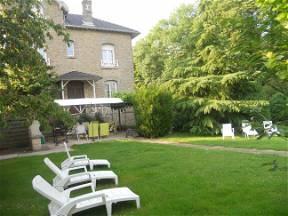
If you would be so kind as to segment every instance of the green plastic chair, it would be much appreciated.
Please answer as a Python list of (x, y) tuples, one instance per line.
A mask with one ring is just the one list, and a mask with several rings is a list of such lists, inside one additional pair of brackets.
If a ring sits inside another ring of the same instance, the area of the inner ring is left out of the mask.
[(100, 123), (100, 135), (101, 137), (105, 136), (109, 136), (109, 123)]
[(90, 138), (100, 137), (99, 136), (99, 123), (97, 122), (91, 122), (88, 126), (88, 134)]

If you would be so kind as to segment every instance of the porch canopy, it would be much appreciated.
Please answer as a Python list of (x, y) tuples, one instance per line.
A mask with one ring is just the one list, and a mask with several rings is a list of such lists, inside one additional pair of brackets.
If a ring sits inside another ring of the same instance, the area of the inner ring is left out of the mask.
[(99, 80), (103, 78), (97, 75), (87, 73), (76, 71), (72, 71), (61, 75), (58, 78), (60, 82), (61, 80), (62, 98), (63, 99), (65, 99), (65, 93), (64, 89), (67, 84), (71, 81), (86, 81), (92, 86), (93, 90), (93, 97), (96, 98), (96, 85), (95, 83)]
[(85, 110), (88, 108), (94, 109), (94, 112), (97, 112), (97, 108), (102, 107), (120, 108), (125, 106), (127, 104), (125, 103), (124, 103), (122, 99), (118, 98), (83, 98), (79, 99), (69, 99), (55, 100), (56, 103), (68, 110), (72, 107), (73, 107), (81, 114)]
[(120, 104), (124, 103), (122, 99), (118, 98), (82, 98), (80, 99), (69, 99), (55, 100), (56, 104), (57, 103), (61, 106), (65, 107), (70, 106), (77, 106), (94, 105), (113, 105)]

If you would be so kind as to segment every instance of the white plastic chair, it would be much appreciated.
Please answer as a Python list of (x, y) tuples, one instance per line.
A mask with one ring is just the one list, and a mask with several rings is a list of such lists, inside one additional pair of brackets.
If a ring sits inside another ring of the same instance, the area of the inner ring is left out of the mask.
[[(44, 162), (49, 168), (56, 176), (53, 180), (53, 186), (59, 190), (60, 191), (62, 191), (69, 186), (72, 185), (76, 184), (90, 181), (91, 182), (96, 186), (96, 182), (97, 180), (108, 179), (113, 179), (115, 183), (115, 185), (118, 185), (118, 176), (112, 171), (101, 171), (87, 172), (86, 166), (82, 166), (71, 168), (65, 170), (61, 170), (48, 158), (44, 158)], [(79, 173), (70, 175), (69, 172), (75, 170), (84, 170), (84, 172)]]
[[(32, 183), (33, 189), (43, 196), (51, 201), (48, 206), (49, 212), (51, 216), (64, 216), (71, 215), (75, 213), (83, 211), (95, 207), (105, 205), (107, 211), (107, 215), (110, 216), (112, 215), (112, 204), (124, 201), (136, 201), (137, 208), (140, 208), (140, 200), (139, 196), (126, 187), (107, 189), (96, 191), (92, 184), (90, 183), (85, 184), (70, 188), (62, 192), (58, 191), (53, 187), (44, 179), (39, 175), (38, 175), (33, 178)], [(91, 187), (92, 192), (82, 195), (71, 198), (70, 196), (70, 192), (81, 189)]]
[(63, 142), (66, 152), (68, 158), (61, 163), (61, 167), (62, 169), (66, 169), (79, 166), (90, 166), (90, 170), (91, 170), (95, 167), (93, 166), (108, 166), (109, 169), (111, 165), (109, 161), (104, 159), (101, 159), (91, 160), (86, 156), (88, 155), (81, 155), (71, 156), (67, 145), (66, 142)]
[(280, 134), (279, 133), (278, 129), (276, 125), (273, 126), (273, 122), (271, 121), (263, 121), (263, 127), (266, 133), (270, 136), (276, 133), (276, 134)]
[(249, 140), (249, 136), (257, 136), (258, 134), (258, 132), (254, 129), (252, 129), (252, 127), (250, 123), (242, 123), (242, 130), (245, 136), (245, 138), (248, 138)]
[(233, 129), (231, 124), (222, 124), (222, 130), (221, 128), (222, 136), (223, 141), (225, 137), (232, 137), (233, 139), (235, 138), (234, 133), (234, 127)]
[(78, 144), (80, 140), (80, 136), (83, 135), (85, 136), (87, 141), (88, 141), (88, 137), (87, 130), (84, 124), (78, 124), (75, 129), (75, 131), (77, 138)]

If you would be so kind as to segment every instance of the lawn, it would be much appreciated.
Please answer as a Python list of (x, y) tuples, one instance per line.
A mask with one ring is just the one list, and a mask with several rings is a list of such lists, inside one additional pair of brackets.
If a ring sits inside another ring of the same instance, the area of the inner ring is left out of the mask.
[[(281, 157), (256, 155), (219, 151), (210, 151), (172, 146), (165, 146), (154, 144), (140, 143), (132, 141), (112, 141), (76, 146), (73, 154), (82, 154), (87, 153), (90, 158), (107, 158), (112, 164), (112, 168), (119, 176), (120, 186), (127, 186), (140, 195), (142, 208), (137, 210), (134, 203), (117, 204), (113, 208), (113, 215), (234, 215), (287, 215), (288, 210), (287, 171), (287, 158)], [(33, 190), (31, 184), (32, 177), (39, 174), (51, 182), (52, 174), (42, 161), (44, 156), (25, 157), (0, 161), (0, 171), (1, 175), (0, 182), (1, 187), (0, 196), (0, 215), (48, 215), (47, 205), (48, 201)], [(99, 207), (84, 212), (79, 215), (105, 215), (105, 208)], [(55, 153), (47, 156), (58, 164), (65, 158), (65, 153)], [(275, 171), (270, 171), (272, 166), (268, 164), (277, 159), (278, 167)], [(109, 183), (101, 185), (101, 188), (113, 186)]]
[(224, 139), (223, 141), (221, 136), (214, 136), (208, 137), (194, 136), (188, 133), (174, 133), (170, 135), (169, 135), (164, 138), (161, 138), (161, 140), (186, 143), (203, 145), (218, 146), (236, 147), (243, 148), (267, 149), (280, 150), (284, 151), (288, 151), (288, 141), (282, 138), (278, 137), (273, 137), (270, 139), (266, 137), (259, 139), (252, 137), (249, 139), (242, 137), (235, 137), (235, 139), (234, 140), (229, 137), (225, 137), (225, 141)]

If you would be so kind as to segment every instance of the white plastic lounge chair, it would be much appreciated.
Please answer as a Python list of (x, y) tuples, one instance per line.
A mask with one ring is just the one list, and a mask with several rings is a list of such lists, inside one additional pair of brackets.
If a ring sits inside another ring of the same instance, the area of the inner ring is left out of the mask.
[(71, 156), (67, 145), (66, 142), (63, 142), (67, 155), (68, 158), (61, 163), (61, 168), (64, 169), (80, 166), (89, 166), (91, 171), (92, 170), (94, 169), (94, 166), (107, 166), (109, 169), (111, 165), (109, 161), (104, 159), (91, 160), (86, 156), (88, 155), (81, 155)]
[(75, 131), (77, 138), (78, 144), (80, 140), (80, 136), (83, 135), (85, 136), (87, 141), (88, 141), (88, 136), (86, 128), (84, 124), (78, 124), (75, 129)]
[(245, 136), (245, 138), (248, 138), (249, 140), (249, 136), (257, 136), (258, 134), (258, 132), (254, 129), (252, 129), (252, 127), (250, 123), (242, 123), (242, 130)]
[[(38, 175), (33, 178), (32, 182), (33, 188), (37, 192), (51, 201), (48, 206), (49, 212), (51, 216), (64, 216), (71, 215), (78, 212), (95, 207), (103, 205), (106, 205), (107, 215), (112, 216), (112, 204), (124, 201), (136, 201), (137, 208), (140, 208), (140, 200), (139, 196), (126, 187), (107, 189), (96, 191), (95, 190), (92, 183), (89, 183), (70, 188), (62, 192), (58, 191), (53, 187), (44, 179), (39, 175)], [(70, 194), (72, 191), (81, 189), (91, 187), (92, 192), (82, 195), (70, 198)]]
[(222, 139), (224, 140), (225, 137), (232, 137), (233, 139), (235, 138), (234, 133), (234, 127), (233, 129), (231, 124), (223, 124), (222, 127), (221, 131), (222, 133)]
[(279, 133), (278, 129), (276, 125), (273, 126), (273, 122), (271, 121), (263, 121), (263, 126), (266, 133), (270, 136), (274, 134), (279, 134)]
[[(113, 179), (115, 183), (115, 185), (118, 185), (118, 176), (112, 171), (99, 171), (87, 172), (87, 170), (85, 166), (81, 167), (76, 167), (63, 170), (60, 170), (50, 159), (45, 157), (44, 162), (49, 168), (56, 176), (53, 180), (53, 186), (59, 190), (59, 191), (63, 191), (65, 189), (69, 186), (72, 185), (89, 181), (92, 181), (93, 184), (96, 188), (96, 181), (98, 180), (109, 179)], [(69, 172), (75, 170), (79, 170), (81, 169), (85, 171), (80, 173), (70, 175)]]

